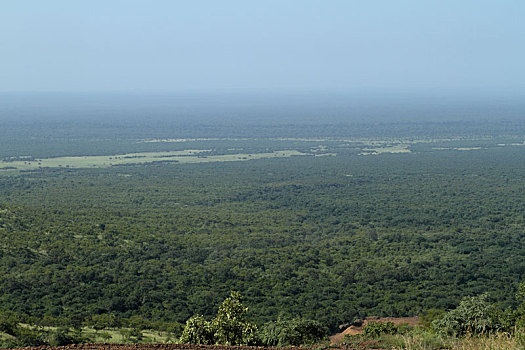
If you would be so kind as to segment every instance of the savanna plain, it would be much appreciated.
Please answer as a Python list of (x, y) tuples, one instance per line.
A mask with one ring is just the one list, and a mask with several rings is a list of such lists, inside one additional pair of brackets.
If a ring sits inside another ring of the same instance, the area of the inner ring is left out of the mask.
[[(117, 349), (179, 349), (229, 346), (302, 346), (307, 348), (446, 349), (521, 349), (525, 347), (525, 155), (525, 123), (521, 121), (403, 122), (328, 124), (198, 124), (159, 123), (145, 126), (134, 122), (82, 121), (55, 122), (4, 121), (0, 130), (0, 345), (5, 348), (61, 346), (69, 344), (102, 343)], [(91, 344), (81, 348), (98, 349), (111, 347)]]

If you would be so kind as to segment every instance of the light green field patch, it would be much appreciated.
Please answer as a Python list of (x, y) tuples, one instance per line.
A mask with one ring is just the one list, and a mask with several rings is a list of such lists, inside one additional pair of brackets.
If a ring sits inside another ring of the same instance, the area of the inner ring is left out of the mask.
[(389, 146), (370, 148), (363, 148), (361, 153), (359, 154), (362, 155), (374, 155), (388, 153), (411, 153), (411, 151), (408, 147), (407, 145), (392, 145), (394, 146)]
[(479, 150), (482, 148), (480, 147), (459, 147), (454, 149), (457, 149), (455, 150), (464, 151)]
[(195, 163), (216, 162), (239, 161), (243, 161), (256, 159), (273, 158), (278, 158), (296, 156), (301, 156), (312, 155), (295, 150), (284, 150), (282, 151), (277, 151), (266, 153), (242, 153), (238, 154), (218, 155), (209, 156), (189, 157), (179, 160), (182, 163)]
[(138, 143), (179, 143), (201, 141), (248, 141), (261, 140), (280, 141), (303, 142), (339, 142), (358, 143), (367, 146), (381, 146), (387, 143), (394, 144), (410, 144), (427, 143), (444, 142), (464, 140), (487, 140), (491, 138), (485, 137), (466, 138), (464, 137), (442, 138), (423, 138), (419, 139), (409, 138), (398, 138), (378, 139), (374, 138), (344, 137), (320, 137), (306, 138), (284, 137), (278, 137), (276, 138), (194, 138), (177, 138), (155, 139), (149, 139), (138, 141)]
[(313, 154), (313, 156), (318, 157), (336, 156), (338, 154), (334, 153), (322, 153), (320, 154)]
[(248, 138), (180, 138), (172, 139), (174, 138), (171, 138), (167, 139), (150, 139), (146, 140), (138, 141), (138, 143), (180, 143), (185, 142), (206, 141), (242, 141), (251, 140)]
[(478, 150), (483, 149), (480, 147), (432, 147), (433, 150), (450, 150), (467, 151)]
[(498, 146), (502, 146), (500, 147), (507, 146), (525, 146), (525, 141), (521, 142), (523, 143), (506, 143), (508, 144), (502, 143), (496, 145)]
[[(129, 343), (130, 341), (129, 337), (126, 334), (132, 329), (105, 329), (97, 331), (91, 328), (84, 327), (82, 330), (82, 334), (93, 340), (94, 342), (101, 343), (109, 343), (116, 344)], [(142, 330), (141, 333), (143, 337), (138, 343), (167, 343), (170, 339), (173, 340), (173, 336), (165, 332), (156, 331), (152, 330)]]
[(4, 161), (0, 161), (0, 171), (19, 170), (35, 170), (41, 168), (98, 168), (109, 167), (117, 165), (143, 164), (155, 162), (199, 163), (216, 162), (241, 161), (269, 158), (276, 158), (311, 155), (311, 154), (300, 152), (296, 150), (287, 150), (262, 153), (245, 153), (222, 155), (205, 155), (211, 150), (186, 150), (182, 151), (156, 152), (147, 152), (135, 153), (107, 156), (88, 156), (47, 158), (30, 160)]

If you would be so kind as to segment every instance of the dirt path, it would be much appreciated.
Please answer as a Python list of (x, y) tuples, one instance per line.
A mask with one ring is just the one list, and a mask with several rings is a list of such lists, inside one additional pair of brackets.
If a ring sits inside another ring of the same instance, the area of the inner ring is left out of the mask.
[(414, 326), (418, 325), (419, 321), (418, 315), (413, 317), (405, 317), (397, 318), (389, 317), (381, 318), (373, 317), (369, 317), (364, 320), (361, 325), (352, 325), (348, 327), (342, 332), (334, 335), (330, 337), (330, 344), (337, 344), (341, 343), (345, 335), (355, 335), (364, 333), (363, 327), (372, 322), (377, 322), (382, 323), (391, 322), (396, 325), (407, 324), (410, 326)]

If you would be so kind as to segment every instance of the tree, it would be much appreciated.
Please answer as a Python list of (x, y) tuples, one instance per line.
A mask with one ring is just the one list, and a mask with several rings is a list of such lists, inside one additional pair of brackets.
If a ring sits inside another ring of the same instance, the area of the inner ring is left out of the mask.
[(232, 291), (230, 297), (223, 301), (223, 302), (219, 308), (216, 318), (212, 321), (212, 327), (215, 332), (215, 339), (218, 344), (233, 345), (246, 345), (255, 343), (257, 328), (255, 324), (252, 324), (246, 321), (246, 314), (249, 308), (242, 306), (242, 298), (239, 292)]
[(256, 343), (257, 335), (257, 328), (255, 324), (247, 322), (246, 315), (248, 308), (242, 305), (242, 298), (239, 292), (232, 291), (230, 296), (221, 305), (215, 318), (210, 322), (206, 321), (203, 316), (197, 315), (190, 318), (187, 322), (180, 339), (181, 343), (204, 344), (211, 344), (215, 343), (229, 345), (251, 345)]

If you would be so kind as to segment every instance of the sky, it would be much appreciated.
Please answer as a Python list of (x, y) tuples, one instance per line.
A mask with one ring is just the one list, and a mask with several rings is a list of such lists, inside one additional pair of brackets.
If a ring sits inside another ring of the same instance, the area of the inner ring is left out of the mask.
[(256, 0), (45, 0), (1, 0), (0, 8), (0, 92), (66, 91), (71, 92), (144, 91), (149, 92), (239, 90), (275, 90), (428, 91), (477, 91), (505, 93), (525, 92), (525, 1), (521, 0), (435, 0)]

